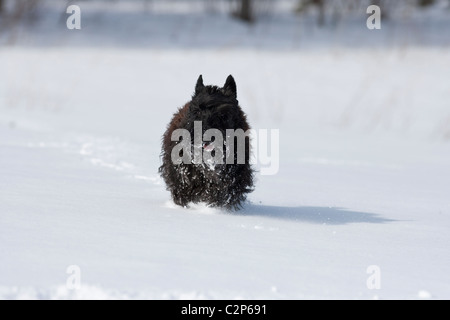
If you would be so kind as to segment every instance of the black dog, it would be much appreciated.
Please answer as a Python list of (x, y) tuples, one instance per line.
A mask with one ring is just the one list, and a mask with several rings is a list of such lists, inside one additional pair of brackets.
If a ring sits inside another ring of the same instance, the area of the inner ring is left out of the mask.
[[(165, 182), (175, 204), (185, 207), (191, 202), (196, 203), (203, 202), (212, 207), (221, 207), (231, 210), (238, 210), (246, 199), (247, 194), (253, 191), (253, 176), (254, 172), (250, 164), (250, 140), (248, 136), (230, 135), (234, 132), (248, 133), (249, 126), (244, 113), (238, 104), (235, 81), (231, 75), (226, 79), (225, 85), (221, 88), (214, 86), (204, 86), (201, 74), (197, 82), (192, 100), (178, 110), (174, 115), (163, 136), (162, 151), (162, 164), (158, 170)], [(203, 134), (209, 132), (217, 133), (206, 137), (211, 138), (207, 140)], [(185, 136), (172, 135), (180, 131), (184, 132)]]

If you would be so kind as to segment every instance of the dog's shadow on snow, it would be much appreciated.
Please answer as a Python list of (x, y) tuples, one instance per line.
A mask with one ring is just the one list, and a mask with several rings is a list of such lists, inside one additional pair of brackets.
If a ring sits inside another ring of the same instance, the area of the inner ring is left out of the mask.
[(353, 223), (385, 223), (397, 221), (397, 220), (384, 218), (377, 214), (365, 212), (349, 210), (344, 208), (336, 207), (320, 207), (308, 206), (290, 207), (276, 206), (248, 203), (243, 206), (242, 209), (233, 214), (244, 216), (255, 216), (294, 221), (315, 223), (315, 224), (338, 225)]

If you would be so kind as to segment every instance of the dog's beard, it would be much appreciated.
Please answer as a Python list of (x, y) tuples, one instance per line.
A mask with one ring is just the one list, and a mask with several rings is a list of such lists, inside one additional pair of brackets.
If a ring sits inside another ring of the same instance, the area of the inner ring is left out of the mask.
[(224, 146), (222, 145), (218, 145), (213, 142), (204, 142), (200, 145), (192, 145), (192, 153), (194, 154), (196, 153), (201, 154), (201, 163), (195, 162), (192, 159), (192, 164), (210, 171), (214, 172), (219, 173), (223, 167), (225, 163), (226, 159), (223, 152)]
[(226, 147), (226, 143), (221, 139), (216, 140), (214, 135), (212, 141), (203, 141), (203, 139), (192, 139), (191, 144), (191, 165), (199, 166), (211, 171), (220, 171), (220, 167), (226, 163), (226, 159), (225, 155), (227, 154)]

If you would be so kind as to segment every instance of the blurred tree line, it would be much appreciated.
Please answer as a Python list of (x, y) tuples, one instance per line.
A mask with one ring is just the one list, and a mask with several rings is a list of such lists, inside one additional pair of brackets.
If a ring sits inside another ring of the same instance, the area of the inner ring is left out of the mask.
[(9, 23), (20, 20), (22, 17), (28, 13), (33, 12), (36, 7), (39, 3), (39, 0), (16, 0), (12, 1), (4, 0), (0, 0), (0, 16), (1, 22), (5, 22), (5, 21)]
[[(289, 0), (295, 5), (295, 11), (300, 15), (306, 12), (313, 10), (317, 12), (317, 23), (320, 25), (324, 24), (326, 16), (342, 16), (346, 13), (361, 9), (372, 4), (380, 6), (384, 16), (388, 16), (393, 7), (397, 7), (405, 4), (420, 7), (426, 7), (431, 5), (438, 1), (446, 1), (450, 4), (450, 0), (404, 0), (400, 1), (396, 0)], [(224, 2), (228, 4), (230, 14), (243, 21), (251, 23), (258, 19), (262, 14), (270, 14), (274, 6), (279, 0), (190, 0), (197, 3), (203, 3), (205, 7), (210, 9), (224, 4)], [(34, 10), (42, 0), (0, 0), (0, 18), (7, 19), (11, 21), (18, 20), (24, 15)], [(153, 2), (160, 1), (175, 3), (180, 0), (140, 0), (144, 4), (145, 8), (149, 8)], [(68, 6), (70, 4), (82, 3), (84, 1), (74, 1), (66, 0)], [(112, 3), (125, 0), (110, 0)], [(99, 1), (97, 0), (83, 0), (86, 1)]]
[[(351, 12), (366, 12), (366, 8), (371, 5), (376, 5), (380, 7), (383, 17), (386, 18), (395, 10), (399, 8), (415, 7), (424, 8), (435, 4), (438, 0), (404, 0), (400, 1), (396, 0), (297, 0), (297, 5), (295, 10), (299, 15), (313, 8), (318, 12), (317, 24), (324, 25), (326, 15), (331, 16), (332, 19), (335, 20), (342, 16)], [(449, 5), (450, 5), (450, 0), (447, 0)]]
[[(385, 17), (389, 16), (389, 12), (395, 8), (393, 7), (406, 6), (414, 6), (424, 8), (435, 4), (438, 0), (404, 0), (400, 1), (396, 0), (292, 0), (296, 2), (295, 8), (295, 12), (300, 15), (310, 10), (314, 10), (318, 11), (317, 22), (320, 26), (324, 24), (326, 15), (331, 15), (335, 19), (337, 16), (354, 11), (364, 11), (370, 5), (378, 5), (383, 13)], [(270, 10), (270, 2), (273, 3), (278, 0), (228, 0), (231, 2), (236, 2), (237, 6), (233, 14), (244, 21), (251, 22), (256, 19), (258, 12), (263, 12), (268, 9)], [(450, 0), (447, 0), (449, 8), (450, 6)]]

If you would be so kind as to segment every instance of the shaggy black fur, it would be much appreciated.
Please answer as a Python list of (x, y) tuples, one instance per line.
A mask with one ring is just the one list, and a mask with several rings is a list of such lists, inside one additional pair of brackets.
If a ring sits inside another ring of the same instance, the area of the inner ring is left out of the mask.
[[(196, 203), (203, 202), (210, 206), (221, 207), (231, 210), (238, 210), (246, 199), (247, 194), (253, 190), (253, 176), (254, 172), (249, 162), (250, 152), (250, 141), (248, 137), (245, 138), (245, 163), (238, 165), (237, 156), (238, 139), (234, 138), (234, 164), (226, 164), (226, 146), (214, 146), (223, 148), (223, 164), (210, 164), (203, 162), (199, 164), (190, 163), (173, 164), (171, 158), (172, 149), (179, 141), (171, 141), (173, 130), (182, 128), (191, 132), (192, 146), (194, 146), (194, 121), (202, 121), (202, 128), (203, 132), (211, 128), (220, 130), (226, 143), (226, 129), (241, 129), (245, 132), (250, 128), (246, 120), (246, 116), (238, 104), (235, 81), (231, 75), (226, 79), (225, 85), (221, 88), (216, 86), (204, 86), (201, 74), (198, 79), (192, 99), (175, 113), (163, 136), (162, 151), (161, 155), (162, 161), (159, 171), (167, 186), (167, 190), (171, 192), (172, 198), (175, 204), (185, 207), (190, 203)], [(210, 152), (214, 155), (215, 150), (208, 150), (206, 141), (200, 148), (204, 152)]]

